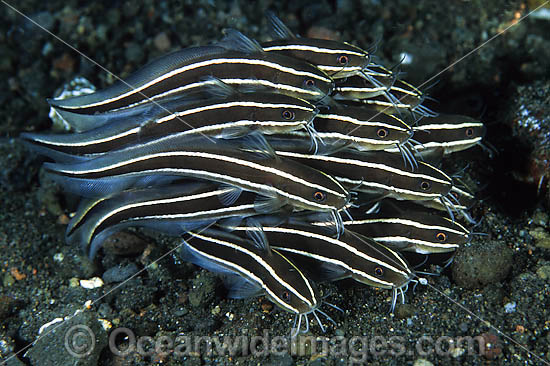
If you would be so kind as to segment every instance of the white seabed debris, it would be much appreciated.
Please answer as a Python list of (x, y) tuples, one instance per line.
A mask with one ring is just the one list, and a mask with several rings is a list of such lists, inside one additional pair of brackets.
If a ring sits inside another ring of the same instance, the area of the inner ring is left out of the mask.
[(87, 280), (80, 280), (80, 286), (87, 289), (92, 289), (102, 287), (104, 284), (103, 280), (101, 278), (97, 277), (94, 277)]

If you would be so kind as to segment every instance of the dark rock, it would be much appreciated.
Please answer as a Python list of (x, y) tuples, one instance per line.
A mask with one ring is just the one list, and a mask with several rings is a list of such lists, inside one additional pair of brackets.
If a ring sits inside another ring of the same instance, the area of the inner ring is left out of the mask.
[(113, 267), (104, 272), (102, 278), (105, 283), (121, 282), (127, 279), (137, 273), (139, 269), (135, 263), (130, 263), (124, 266), (120, 265), (116, 267)]
[(9, 296), (5, 295), (0, 295), (0, 322), (1, 322), (12, 314), (16, 305), (16, 300)]
[(204, 271), (199, 274), (197, 278), (193, 279), (192, 283), (192, 287), (189, 293), (189, 303), (194, 307), (206, 308), (207, 304), (211, 302), (215, 295), (216, 282), (215, 277), (211, 274)]
[(505, 279), (509, 272), (512, 264), (513, 252), (504, 242), (489, 240), (474, 243), (470, 246), (462, 248), (455, 257), (452, 268), (453, 278), (459, 286), (467, 288), (480, 288), (492, 283), (500, 282)]
[(269, 357), (266, 363), (265, 364), (266, 366), (270, 365), (271, 366), (290, 366), (295, 365), (295, 363), (291, 356), (288, 354), (283, 354), (285, 355), (277, 356), (273, 355)]
[(9, 337), (5, 337), (0, 339), (0, 357), (1, 355), (0, 362), (5, 366), (24, 366), (25, 364), (17, 357), (19, 356), (15, 354), (16, 348), (15, 340)]
[(148, 244), (142, 239), (135, 234), (134, 233), (122, 231), (114, 234), (108, 237), (103, 244), (103, 248), (105, 253), (113, 255), (133, 255), (141, 253)]
[(105, 303), (101, 303), (103, 304), (99, 305), (98, 312), (99, 316), (103, 318), (113, 318), (114, 316), (114, 312), (112, 308), (107, 304)]
[(396, 315), (398, 319), (403, 319), (408, 318), (414, 315), (415, 313), (415, 309), (412, 305), (408, 304), (401, 304), (396, 307), (395, 311), (395, 315)]
[(29, 358), (33, 365), (55, 366), (60, 365), (74, 365), (76, 366), (97, 365), (101, 351), (107, 344), (107, 335), (105, 331), (98, 320), (96, 313), (86, 311), (79, 314), (60, 323), (56, 323), (43, 330), (41, 334), (31, 348), (25, 353), (25, 357)]

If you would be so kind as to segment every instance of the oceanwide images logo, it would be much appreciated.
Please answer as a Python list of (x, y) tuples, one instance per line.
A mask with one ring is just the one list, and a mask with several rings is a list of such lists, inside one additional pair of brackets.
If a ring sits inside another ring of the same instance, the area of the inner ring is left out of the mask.
[[(109, 350), (116, 356), (125, 357), (135, 353), (143, 357), (150, 357), (155, 359), (193, 357), (234, 356), (244, 356), (265, 357), (271, 355), (309, 356), (314, 354), (321, 357), (334, 358), (345, 358), (355, 362), (361, 362), (369, 359), (385, 356), (397, 357), (402, 356), (424, 356), (435, 355), (439, 357), (481, 354), (485, 348), (484, 337), (462, 337), (454, 338), (446, 336), (434, 337), (424, 336), (412, 342), (401, 336), (384, 337), (380, 336), (354, 336), (350, 337), (340, 336), (329, 337), (300, 335), (296, 337), (273, 335), (270, 330), (263, 330), (262, 335), (248, 336), (233, 336), (227, 335), (213, 336), (179, 335), (174, 337), (166, 335), (137, 337), (132, 330), (122, 327), (111, 330), (108, 343)], [(80, 358), (90, 355), (96, 345), (95, 336), (91, 329), (84, 325), (77, 325), (70, 328), (65, 335), (65, 348), (73, 357)]]

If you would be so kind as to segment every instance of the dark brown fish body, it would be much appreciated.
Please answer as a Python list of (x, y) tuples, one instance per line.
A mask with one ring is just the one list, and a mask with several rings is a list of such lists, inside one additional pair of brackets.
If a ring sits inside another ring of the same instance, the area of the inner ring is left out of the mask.
[(84, 203), (71, 220), (66, 232), (67, 242), (71, 244), (78, 243), (84, 248), (88, 248), (92, 258), (107, 237), (127, 227), (145, 227), (178, 236), (189, 230), (205, 227), (220, 219), (232, 217), (246, 217), (256, 214), (255, 203), (256, 195), (249, 192), (239, 193), (235, 187), (220, 187), (214, 183), (195, 183), (174, 184), (166, 187), (151, 187), (124, 191), (111, 196)]
[(290, 39), (283, 39), (262, 43), (262, 48), (269, 53), (275, 53), (306, 61), (314, 65), (335, 79), (344, 78), (349, 76), (356, 75), (366, 68), (370, 61), (370, 56), (366, 51), (345, 42), (341, 42), (329, 40), (306, 38), (294, 38)]
[[(267, 134), (287, 132), (299, 129), (306, 129), (317, 113), (317, 109), (307, 101), (282, 94), (266, 93), (236, 93), (228, 98), (203, 100), (189, 103), (170, 103), (165, 105), (166, 109), (156, 108), (141, 115), (126, 119), (125, 113), (110, 112), (111, 118), (98, 127), (91, 130), (75, 134), (52, 135), (34, 134), (22, 134), (23, 138), (30, 141), (34, 144), (65, 153), (80, 155), (102, 153), (134, 144), (147, 142), (153, 138), (163, 137), (175, 133), (199, 134), (222, 138), (233, 138), (243, 136), (255, 131)], [(82, 120), (87, 119), (86, 124), (92, 125), (97, 115), (83, 116), (72, 113), (73, 117)]]
[(245, 151), (237, 144), (232, 144), (221, 141), (214, 143), (204, 138), (183, 138), (177, 134), (139, 146), (115, 152), (83, 163), (67, 164), (46, 164), (46, 167), (59, 182), (72, 190), (84, 195), (90, 195), (101, 191), (105, 194), (132, 186), (136, 181), (150, 177), (168, 177), (173, 176), (215, 181), (235, 186), (279, 200), (283, 204), (290, 204), (298, 208), (328, 211), (337, 210), (346, 205), (349, 199), (348, 192), (333, 178), (322, 172), (288, 159)]
[(323, 72), (308, 63), (280, 55), (258, 52), (250, 54), (227, 50), (219, 47), (198, 47), (180, 51), (167, 55), (143, 68), (123, 82), (119, 82), (105, 89), (92, 94), (61, 100), (49, 100), (50, 104), (58, 110), (87, 114), (99, 113), (136, 106), (153, 101), (166, 101), (182, 95), (199, 92), (205, 87), (212, 85), (212, 80), (205, 80), (205, 77), (214, 77), (229, 85), (239, 88), (261, 87), (277, 92), (314, 101), (321, 99), (332, 91), (333, 81)]
[(418, 162), (418, 168), (412, 172), (405, 168), (402, 158), (398, 155), (381, 151), (365, 152), (341, 152), (329, 155), (314, 155), (310, 153), (297, 153), (279, 150), (280, 145), (272, 141), (274, 147), (279, 155), (310, 166), (330, 174), (349, 190), (354, 190), (371, 195), (375, 198), (389, 197), (399, 200), (431, 200), (447, 195), (452, 187), (452, 179), (438, 169), (424, 162)]
[[(327, 276), (327, 280), (337, 280), (350, 277), (357, 281), (372, 286), (390, 289), (401, 288), (409, 282), (413, 274), (405, 260), (397, 253), (383, 245), (375, 242), (373, 240), (347, 230), (337, 239), (330, 235), (329, 231), (323, 228), (307, 224), (289, 223), (282, 223), (276, 226), (265, 225), (261, 227), (272, 247), (284, 253), (307, 257), (318, 261), (321, 267), (333, 268), (332, 274)], [(238, 226), (231, 229), (238, 233), (258, 229), (248, 226)]]
[(385, 200), (380, 203), (380, 208), (374, 213), (366, 214), (363, 209), (351, 209), (350, 213), (354, 220), (344, 221), (345, 227), (363, 235), (370, 237), (376, 241), (396, 250), (402, 250), (426, 254), (446, 252), (452, 252), (468, 242), (470, 238), (470, 232), (460, 224), (440, 215), (432, 210), (425, 209), (413, 204), (405, 202), (392, 202)]

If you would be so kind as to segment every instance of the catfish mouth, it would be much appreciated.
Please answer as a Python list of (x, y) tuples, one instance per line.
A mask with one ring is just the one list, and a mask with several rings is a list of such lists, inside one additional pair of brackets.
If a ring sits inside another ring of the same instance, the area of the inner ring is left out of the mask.
[(291, 331), (291, 338), (295, 338), (301, 333), (308, 333), (310, 328), (308, 315), (312, 314), (324, 334), (326, 331), (326, 327), (322, 323), (318, 313), (322, 315), (331, 323), (336, 327), (337, 325), (335, 321), (324, 311), (320, 309), (321, 306), (326, 305), (339, 311), (343, 313), (345, 312), (339, 307), (335, 305), (323, 300), (331, 294), (326, 294), (321, 302), (317, 303), (315, 307), (311, 309), (307, 312), (295, 314), (294, 322)]
[(416, 279), (413, 277), (417, 277), (412, 271), (409, 276), (405, 282), (399, 286), (394, 286), (392, 289), (392, 303), (390, 308), (390, 312), (394, 312), (397, 300), (400, 294), (401, 299), (401, 303), (404, 304), (405, 302), (405, 294), (408, 290), (410, 282), (413, 282), (415, 288), (418, 283), (425, 284), (427, 283), (425, 279), (421, 278)]
[(330, 213), (334, 221), (335, 225), (336, 234), (336, 238), (339, 239), (340, 237), (344, 232), (344, 222), (340, 213), (337, 209), (330, 211)]

